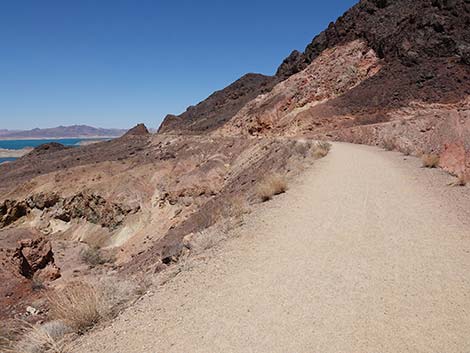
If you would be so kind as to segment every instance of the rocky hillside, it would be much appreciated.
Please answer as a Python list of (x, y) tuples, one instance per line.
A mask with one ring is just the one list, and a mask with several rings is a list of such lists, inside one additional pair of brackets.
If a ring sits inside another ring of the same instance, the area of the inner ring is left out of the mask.
[[(173, 133), (197, 133), (213, 130), (215, 135), (278, 135), (311, 136), (378, 145), (412, 154), (431, 153), (442, 155), (441, 166), (456, 174), (464, 173), (470, 162), (469, 98), (470, 92), (470, 4), (467, 0), (362, 0), (316, 37), (303, 52), (294, 51), (280, 66), (273, 79), (274, 85), (248, 102), (239, 100), (231, 101), (233, 109), (228, 115), (209, 99), (201, 103), (188, 120), (186, 115), (164, 121), (164, 128), (171, 120)], [(231, 85), (228, 89), (236, 98), (238, 90)], [(204, 122), (205, 130), (190, 127), (199, 125), (199, 121)]]
[(277, 77), (266, 76), (258, 74), (247, 74), (227, 87), (214, 93), (204, 101), (195, 106), (189, 107), (186, 112), (178, 116), (172, 115), (168, 115), (160, 127), (158, 132), (165, 133), (177, 133), (196, 134), (211, 131), (221, 126), (228, 121), (247, 103), (255, 98), (260, 94), (269, 92), (279, 80)]
[(0, 275), (9, 285), (0, 288), (0, 318), (31, 318), (25, 309), (61, 283), (82, 278), (101, 278), (103, 272), (124, 273), (130, 276), (151, 272), (160, 271), (178, 259), (184, 251), (189, 251), (184, 238), (224, 220), (239, 217), (254, 203), (258, 203), (257, 188), (266, 176), (275, 173), (289, 176), (314, 159), (315, 146), (311, 142), (280, 139), (248, 139), (236, 137), (180, 136), (150, 133), (144, 125), (138, 125), (118, 139), (72, 148), (56, 143), (42, 145), (14, 162), (0, 165), (0, 265)]
[[(363, 0), (316, 37), (303, 53), (295, 51), (281, 65), (274, 76), (249, 74), (178, 116), (168, 115), (157, 134), (151, 134), (144, 125), (138, 125), (118, 139), (75, 148), (54, 144), (43, 145), (14, 162), (0, 165), (0, 250), (0, 277), (10, 284), (0, 289), (0, 319), (8, 317), (23, 318), (27, 306), (64, 282), (79, 278), (100, 278), (104, 275), (132, 275), (160, 271), (191, 250), (191, 240), (207, 228), (226, 220), (238, 217), (260, 200), (257, 190), (268, 176), (278, 175), (289, 178), (318, 157), (313, 139), (339, 140), (376, 145), (410, 154), (431, 153), (440, 155), (440, 165), (456, 175), (466, 174), (470, 169), (470, 79), (469, 53), (470, 3), (465, 0)], [(74, 127), (73, 136), (85, 133), (80, 127)], [(27, 137), (38, 137), (34, 131)]]

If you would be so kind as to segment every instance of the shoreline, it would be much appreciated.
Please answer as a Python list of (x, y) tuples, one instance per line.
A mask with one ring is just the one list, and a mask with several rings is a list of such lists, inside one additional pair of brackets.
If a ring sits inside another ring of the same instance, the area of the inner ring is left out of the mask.
[(113, 139), (121, 137), (123, 135), (119, 136), (84, 136), (62, 137), (9, 137), (1, 136), (0, 134), (0, 141), (12, 141), (17, 140), (21, 141), (26, 140), (54, 140), (75, 139), (89, 140), (93, 139)]
[(19, 158), (27, 154), (33, 150), (33, 148), (26, 148), (15, 150), (10, 149), (6, 149), (0, 148), (0, 158)]

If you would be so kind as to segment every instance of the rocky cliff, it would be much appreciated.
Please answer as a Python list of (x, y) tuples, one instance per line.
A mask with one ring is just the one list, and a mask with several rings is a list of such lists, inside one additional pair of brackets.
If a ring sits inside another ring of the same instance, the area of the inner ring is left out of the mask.
[(308, 45), (303, 53), (295, 51), (282, 62), (273, 78), (259, 75), (248, 75), (200, 103), (179, 116), (168, 115), (160, 128), (160, 132), (186, 133), (204, 133), (218, 128), (232, 119), (241, 109), (254, 98), (270, 91), (277, 84), (302, 71), (312, 64), (324, 51), (358, 40), (366, 44), (384, 64), (379, 74), (351, 92), (343, 92), (346, 96), (335, 101), (335, 107), (347, 112), (379, 109), (383, 107), (400, 107), (416, 99), (432, 102), (456, 101), (469, 94), (468, 81), (468, 64), (470, 64), (470, 4), (464, 0), (362, 0), (321, 33)]
[[(264, 92), (251, 91), (254, 99), (241, 101), (236, 98), (230, 102), (235, 108), (228, 114), (209, 99), (199, 104), (199, 110), (192, 110), (191, 119), (186, 115), (164, 121), (163, 127), (172, 121), (171, 132), (198, 133), (209, 131), (216, 135), (238, 135), (311, 136), (385, 146), (415, 154), (428, 153), (442, 154), (441, 166), (453, 173), (460, 174), (469, 169), (470, 153), (469, 105), (470, 85), (470, 3), (465, 0), (362, 0), (316, 37), (303, 52), (295, 51), (281, 64), (274, 77), (272, 87), (266, 87)], [(205, 129), (192, 128), (203, 122)], [(228, 87), (229, 91), (237, 91), (237, 87)]]
[(195, 106), (189, 107), (186, 112), (178, 116), (172, 115), (167, 115), (159, 129), (159, 133), (176, 133), (197, 134), (211, 131), (221, 126), (229, 120), (247, 103), (261, 94), (270, 91), (273, 87), (279, 81), (277, 77), (260, 75), (261, 74), (247, 74), (227, 87), (214, 93), (209, 97)]

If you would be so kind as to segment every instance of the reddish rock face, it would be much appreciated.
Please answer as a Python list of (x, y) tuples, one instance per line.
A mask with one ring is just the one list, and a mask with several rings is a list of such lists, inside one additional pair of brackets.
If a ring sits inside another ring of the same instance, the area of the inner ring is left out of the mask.
[(16, 316), (24, 313), (24, 308), (41, 295), (36, 291), (33, 285), (33, 278), (36, 283), (47, 283), (55, 280), (60, 277), (60, 269), (55, 265), (54, 256), (50, 242), (42, 237), (35, 234), (30, 234), (33, 238), (19, 241), (16, 248), (0, 248), (0, 281), (2, 284), (0, 287), (0, 319), (17, 317)]
[(440, 157), (440, 166), (444, 169), (458, 175), (461, 175), (465, 173), (466, 161), (466, 151), (464, 145), (461, 143), (452, 143), (444, 145), (444, 149)]
[(54, 263), (54, 255), (52, 250), (51, 243), (42, 237), (37, 237), (39, 238), (24, 240), (20, 241), (18, 248), (16, 250), (15, 257), (19, 260), (20, 274), (27, 278), (31, 278), (39, 272), (47, 269), (47, 274), (46, 279), (54, 280), (60, 277), (60, 272)]

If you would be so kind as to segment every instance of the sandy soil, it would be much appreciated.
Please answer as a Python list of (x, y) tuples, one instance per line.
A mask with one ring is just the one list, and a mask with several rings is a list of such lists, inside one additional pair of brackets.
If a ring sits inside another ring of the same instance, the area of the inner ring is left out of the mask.
[(17, 158), (21, 157), (25, 155), (33, 150), (32, 148), (25, 148), (18, 150), (14, 150), (4, 149), (0, 148), (0, 158), (6, 158), (13, 157)]
[(368, 147), (336, 143), (329, 156), (315, 164), (283, 195), (257, 209), (233, 238), (202, 257), (189, 261), (175, 278), (145, 297), (108, 326), (97, 329), (79, 341), (75, 352), (323, 352), (437, 352), (470, 352), (470, 265), (469, 188), (451, 188), (445, 185), (451, 178), (440, 171), (420, 169), (418, 160)]

